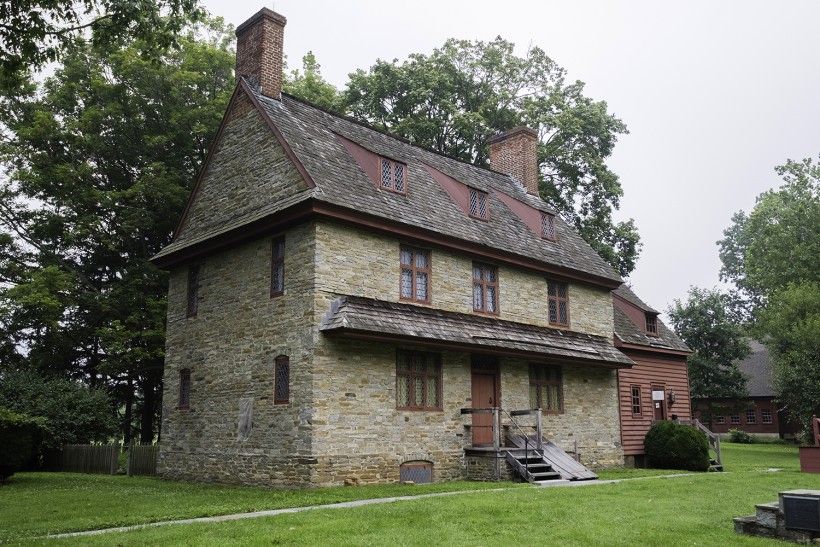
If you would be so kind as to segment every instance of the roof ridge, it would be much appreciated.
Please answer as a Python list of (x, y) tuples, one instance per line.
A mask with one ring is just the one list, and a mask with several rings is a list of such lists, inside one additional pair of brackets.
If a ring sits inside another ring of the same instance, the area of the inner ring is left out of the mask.
[[(316, 109), (326, 114), (354, 124), (396, 140), (417, 149), (434, 154), (467, 166), (483, 170), (510, 179), (514, 184), (518, 184), (507, 174), (488, 167), (475, 164), (425, 146), (414, 143), (405, 138), (347, 115), (339, 113), (304, 99), (283, 91), (282, 95), (294, 101)], [(260, 94), (260, 98), (271, 100), (275, 100)], [(537, 197), (546, 203), (548, 203), (539, 196), (533, 196)]]

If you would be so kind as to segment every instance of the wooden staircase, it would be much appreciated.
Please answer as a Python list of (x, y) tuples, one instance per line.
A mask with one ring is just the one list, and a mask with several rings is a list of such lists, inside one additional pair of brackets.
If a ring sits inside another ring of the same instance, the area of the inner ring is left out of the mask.
[(562, 479), (572, 481), (598, 479), (597, 475), (577, 461), (554, 443), (541, 438), (539, 447), (538, 436), (511, 435), (508, 440), (512, 447), (507, 449), (506, 458), (517, 474), (529, 482), (538, 482)]

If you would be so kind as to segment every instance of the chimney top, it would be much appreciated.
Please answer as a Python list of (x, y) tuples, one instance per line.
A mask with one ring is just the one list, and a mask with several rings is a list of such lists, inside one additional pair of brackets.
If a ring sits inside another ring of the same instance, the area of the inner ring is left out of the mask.
[(251, 85), (258, 89), (262, 94), (275, 99), (280, 99), (281, 95), (283, 74), (283, 37), (286, 18), (268, 8), (263, 8), (236, 28), (237, 43), (236, 50), (236, 78), (245, 77)]
[(539, 179), (537, 151), (538, 139), (538, 134), (536, 130), (523, 126), (519, 126), (490, 138), (488, 142), (490, 149), (490, 160), (491, 168), (508, 175), (522, 185), (527, 192), (535, 196), (539, 196)]

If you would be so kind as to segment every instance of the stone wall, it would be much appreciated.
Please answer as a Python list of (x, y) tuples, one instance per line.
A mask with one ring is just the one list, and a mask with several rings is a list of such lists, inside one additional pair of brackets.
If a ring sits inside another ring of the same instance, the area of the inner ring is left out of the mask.
[[(186, 318), (187, 267), (177, 268), (170, 274), (163, 410), (162, 438), (158, 467), (160, 474), (166, 477), (273, 485), (309, 484), (313, 450), (310, 428), (313, 404), (311, 357), (313, 342), (313, 226), (305, 223), (286, 232), (285, 293), (280, 297), (270, 298), (271, 238), (265, 238), (211, 256), (201, 264), (198, 315)], [(290, 404), (273, 405), (273, 362), (278, 354), (290, 357)], [(179, 371), (185, 367), (191, 370), (190, 410), (178, 409)], [(252, 425), (249, 435), (243, 439), (239, 433), (240, 410), (243, 406), (252, 412)]]
[[(329, 301), (339, 294), (349, 294), (389, 301), (399, 301), (399, 254), (400, 240), (346, 225), (322, 221), (317, 224), (317, 290), (324, 293), (319, 298), (317, 310), (321, 317), (329, 307)], [(499, 306), (501, 319), (544, 326), (548, 326), (547, 282), (544, 275), (501, 264), (499, 268)], [(433, 248), (431, 254), (431, 307), (465, 313), (472, 313), (472, 261), (470, 257), (439, 248)], [(579, 284), (569, 283), (570, 326), (572, 330), (604, 336), (611, 339), (613, 331), (613, 315), (611, 295), (609, 291)]]

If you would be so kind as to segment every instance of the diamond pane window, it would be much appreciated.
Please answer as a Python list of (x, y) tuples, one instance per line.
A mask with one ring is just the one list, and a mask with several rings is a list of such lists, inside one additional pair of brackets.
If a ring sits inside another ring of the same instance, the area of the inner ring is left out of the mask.
[(400, 246), (400, 299), (424, 303), (430, 303), (430, 251), (407, 246)]
[(487, 193), (470, 187), (470, 216), (479, 219), (486, 220), (489, 215), (489, 210), (487, 202)]
[(547, 213), (541, 212), (541, 219), (542, 237), (546, 239), (552, 240), (556, 240), (555, 223), (555, 219), (554, 215)]
[(285, 246), (285, 237), (280, 237), (272, 240), (271, 267), (271, 281), (270, 294), (272, 297), (284, 294), (284, 276)]
[(381, 188), (404, 194), (406, 191), (406, 182), (405, 178), (407, 170), (405, 164), (385, 158), (380, 158), (380, 184)]
[(441, 360), (439, 354), (426, 352), (403, 350), (398, 350), (396, 360), (397, 396), (397, 408), (408, 410), (441, 410)]
[(530, 404), (533, 409), (538, 408), (547, 413), (559, 413), (563, 411), (562, 371), (560, 366), (552, 366), (537, 364), (531, 364), (529, 368), (530, 390)]
[(498, 314), (498, 281), (497, 268), (491, 265), (478, 263), (474, 263), (473, 268), (473, 309), (475, 311), (493, 314)]
[(282, 355), (275, 358), (274, 367), (274, 404), (287, 404), (289, 401), (289, 357)]
[(568, 287), (567, 283), (550, 281), (548, 284), (548, 320), (551, 325), (569, 326), (568, 291)]

